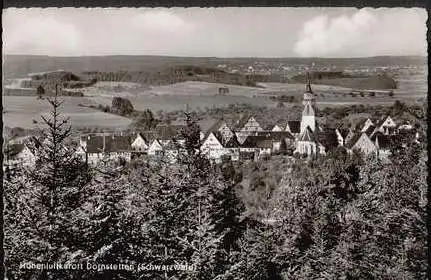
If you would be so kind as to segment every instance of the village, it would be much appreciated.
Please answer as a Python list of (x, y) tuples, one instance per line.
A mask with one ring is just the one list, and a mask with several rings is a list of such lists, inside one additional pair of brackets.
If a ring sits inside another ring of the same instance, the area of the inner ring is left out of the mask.
[[(200, 132), (201, 152), (214, 162), (219, 163), (224, 160), (237, 161), (249, 160), (254, 161), (274, 155), (281, 154), (290, 157), (300, 157), (311, 159), (316, 156), (324, 156), (330, 151), (339, 147), (352, 154), (356, 151), (366, 156), (373, 156), (386, 160), (390, 152), (390, 145), (395, 138), (405, 139), (408, 134), (418, 141), (418, 133), (411, 123), (407, 121), (396, 121), (389, 115), (382, 119), (368, 119), (358, 128), (328, 128), (320, 125), (316, 120), (316, 98), (308, 75), (302, 102), (303, 107), (301, 120), (290, 120), (267, 127), (262, 127), (253, 115), (242, 115), (234, 120), (219, 119), (208, 128)], [(100, 133), (82, 134), (79, 138), (79, 146), (76, 152), (90, 165), (96, 165), (102, 161), (120, 161), (129, 162), (135, 158), (145, 155), (151, 158), (163, 158), (172, 163), (176, 160), (179, 148), (184, 142), (181, 132), (186, 124), (158, 124), (153, 130), (130, 133)], [(35, 165), (37, 150), (34, 145), (29, 145), (32, 136), (10, 140), (5, 165), (14, 165), (21, 164), (27, 166)], [(43, 138), (36, 141), (43, 146)]]

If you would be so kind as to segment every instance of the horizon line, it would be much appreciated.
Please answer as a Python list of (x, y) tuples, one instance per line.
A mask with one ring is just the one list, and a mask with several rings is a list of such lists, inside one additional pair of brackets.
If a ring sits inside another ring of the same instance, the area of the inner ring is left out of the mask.
[(221, 56), (200, 56), (166, 55), (156, 55), (134, 54), (119, 54), (97, 55), (74, 55), (68, 56), (54, 55), (32, 54), (9, 54), (3, 53), (3, 56), (18, 56), (39, 57), (62, 58), (72, 58), (95, 57), (140, 57), (159, 57), (182, 58), (204, 58), (227, 59), (265, 59), (361, 59), (368, 58), (391, 57), (416, 57), (427, 58), (429, 55), (422, 55), (418, 54), (414, 55), (383, 55), (367, 56), (335, 57), (313, 56), (306, 57), (298, 56), (241, 56), (229, 56), (225, 57)]

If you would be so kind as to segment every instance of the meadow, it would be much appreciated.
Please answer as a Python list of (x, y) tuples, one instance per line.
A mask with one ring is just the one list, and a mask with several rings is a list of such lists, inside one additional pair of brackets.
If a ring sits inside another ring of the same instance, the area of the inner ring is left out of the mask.
[[(41, 116), (47, 114), (51, 109), (50, 105), (47, 100), (39, 100), (33, 96), (3, 96), (3, 120), (4, 126), (13, 127), (19, 127), (31, 129), (39, 126), (42, 122)], [(120, 129), (128, 126), (131, 121), (126, 118), (102, 112), (98, 110), (79, 106), (80, 103), (85, 102), (85, 99), (73, 97), (60, 97), (64, 102), (61, 108), (61, 113), (69, 117), (70, 117), (70, 123), (74, 128), (95, 127), (110, 128), (115, 127)]]
[[(293, 104), (300, 104), (305, 88), (305, 84), (273, 83), (259, 83), (257, 87), (252, 87), (214, 83), (191, 81), (159, 86), (148, 86), (137, 83), (115, 82), (105, 82), (101, 81), (90, 87), (82, 89), (86, 97), (62, 97), (65, 101), (62, 112), (70, 117), (72, 125), (77, 128), (90, 127), (123, 129), (131, 123), (129, 119), (100, 111), (100, 110), (79, 106), (81, 104), (97, 106), (101, 104), (111, 106), (113, 96), (118, 96), (130, 99), (135, 109), (141, 111), (149, 109), (155, 112), (162, 110), (167, 112), (171, 111), (184, 110), (187, 105), (190, 110), (204, 111), (210, 108), (225, 107), (231, 104), (248, 104), (254, 106), (265, 106), (274, 109), (277, 105), (277, 101), (271, 100), (271, 96), (280, 95), (294, 96), (297, 102), (290, 104), (285, 102), (286, 110)], [(427, 94), (426, 76), (422, 74), (404, 74), (396, 77), (398, 84), (398, 89), (394, 90), (394, 97), (376, 95), (375, 97), (363, 96), (350, 96), (352, 89), (335, 86), (323, 85), (311, 85), (316, 96), (316, 103), (320, 108), (327, 107), (346, 106), (355, 104), (372, 105), (391, 105), (396, 100), (409, 103), (426, 98)], [(50, 110), (47, 100), (38, 100), (33, 96), (3, 96), (3, 118), (5, 126), (12, 127), (34, 128), (40, 121), (40, 115)], [(222, 95), (218, 95), (218, 89), (225, 86), (229, 87), (229, 93)]]

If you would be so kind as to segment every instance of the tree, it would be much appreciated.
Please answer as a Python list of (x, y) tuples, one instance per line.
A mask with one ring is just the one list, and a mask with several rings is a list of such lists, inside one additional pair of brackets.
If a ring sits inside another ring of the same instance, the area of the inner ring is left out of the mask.
[[(70, 235), (73, 220), (72, 211), (77, 208), (82, 201), (82, 188), (88, 183), (91, 174), (81, 158), (77, 156), (73, 147), (66, 147), (67, 140), (70, 135), (70, 126), (67, 126), (68, 120), (60, 115), (59, 108), (63, 102), (57, 101), (57, 90), (55, 97), (47, 100), (53, 108), (49, 118), (41, 116), (47, 128), (43, 131), (47, 138), (42, 143), (36, 139), (33, 143), (37, 158), (35, 167), (26, 172), (20, 187), (23, 194), (21, 199), (13, 202), (13, 206), (22, 209), (30, 206), (31, 212), (24, 209), (19, 219), (19, 223), (15, 225), (15, 234), (6, 237), (6, 263), (9, 268), (9, 277), (14, 278), (27, 277), (24, 275), (33, 275), (37, 278), (48, 279), (64, 277), (64, 271), (30, 271), (19, 270), (19, 263), (28, 261), (50, 263), (63, 260), (69, 253), (73, 252), (80, 237)], [(13, 243), (14, 236), (19, 236), (23, 238), (20, 243)], [(7, 213), (12, 216), (17, 213)], [(11, 191), (6, 188), (5, 192)]]
[(114, 97), (112, 101), (112, 106), (111, 104), (112, 112), (122, 115), (127, 115), (131, 114), (134, 110), (134, 108), (132, 104), (128, 99), (120, 97)]
[(137, 118), (133, 123), (132, 126), (136, 128), (141, 128), (145, 130), (150, 130), (156, 127), (158, 120), (156, 119), (155, 118), (151, 110), (148, 109), (143, 112), (140, 113)]
[(43, 99), (43, 97), (45, 94), (45, 90), (42, 85), (39, 85), (37, 88), (37, 93), (38, 99)]

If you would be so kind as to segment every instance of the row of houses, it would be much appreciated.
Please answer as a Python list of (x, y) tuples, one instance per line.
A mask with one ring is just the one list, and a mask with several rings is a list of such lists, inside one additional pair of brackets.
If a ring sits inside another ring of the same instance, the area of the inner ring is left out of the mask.
[[(415, 133), (415, 129), (410, 123), (403, 121), (396, 121), (390, 116), (380, 120), (367, 119), (357, 128), (350, 128), (346, 129), (323, 127), (316, 122), (315, 109), (315, 96), (311, 88), (310, 80), (307, 74), (307, 82), (303, 100), (303, 108), (301, 120), (289, 120), (264, 128), (254, 116), (241, 115), (237, 119), (229, 120), (222, 119), (217, 120), (200, 134), (201, 145), (200, 149), (208, 158), (217, 162), (225, 158), (234, 161), (245, 159), (257, 159), (279, 153), (296, 154), (308, 156), (319, 155), (325, 155), (331, 150), (337, 147), (343, 147), (349, 152), (356, 150), (367, 155), (373, 155), (384, 157), (388, 156), (391, 141), (402, 134), (410, 134)], [(122, 159), (128, 162), (134, 157), (146, 154), (151, 157), (164, 157), (174, 162), (179, 149), (185, 142), (181, 132), (185, 125), (158, 125), (154, 130), (138, 132), (131, 134), (89, 134), (80, 136), (78, 153), (90, 164), (95, 164), (102, 160), (111, 160)], [(15, 149), (15, 158), (32, 158), (33, 151), (21, 142)], [(33, 160), (27, 160), (30, 164)]]

